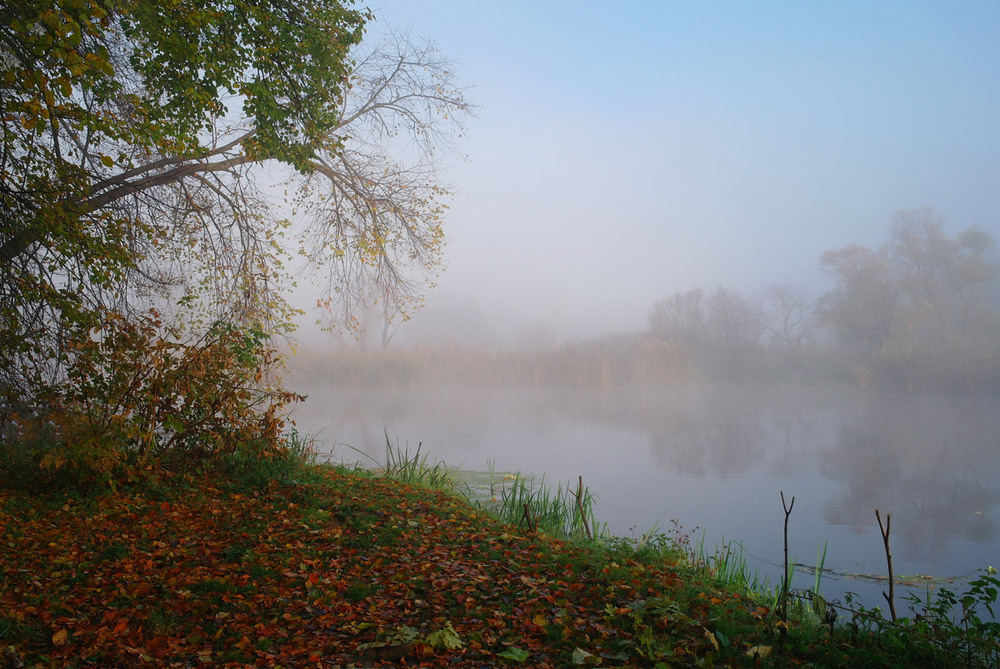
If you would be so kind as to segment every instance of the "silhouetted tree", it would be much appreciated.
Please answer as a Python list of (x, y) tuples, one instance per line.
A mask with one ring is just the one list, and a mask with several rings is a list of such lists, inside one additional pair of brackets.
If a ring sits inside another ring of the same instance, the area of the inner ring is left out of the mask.
[(765, 320), (764, 326), (771, 343), (779, 347), (790, 350), (797, 350), (812, 340), (815, 334), (815, 304), (803, 292), (789, 285), (776, 285), (767, 290), (764, 304)]
[(759, 302), (730, 289), (719, 287), (705, 300), (705, 320), (708, 339), (716, 348), (729, 351), (739, 351), (751, 348), (759, 344), (764, 330), (764, 316)]
[(838, 333), (841, 342), (864, 353), (869, 361), (878, 362), (894, 383), (910, 386), (943, 380), (942, 369), (961, 376), (979, 376), (995, 363), (998, 315), (987, 289), (999, 272), (992, 255), (995, 239), (981, 228), (971, 227), (952, 238), (943, 232), (943, 220), (929, 208), (897, 211), (892, 217), (889, 241), (875, 251), (858, 244), (821, 254), (820, 262), (836, 279), (837, 287), (822, 297), (818, 306), (822, 319)]
[(703, 291), (697, 288), (684, 292), (678, 292), (653, 304), (648, 315), (648, 323), (651, 333), (655, 336), (666, 341), (673, 341), (686, 346), (693, 347), (703, 343), (707, 336), (707, 329)]
[(714, 375), (732, 378), (745, 376), (748, 370), (749, 352), (759, 346), (764, 327), (763, 313), (758, 302), (735, 291), (721, 286), (706, 297), (701, 289), (680, 292), (657, 302), (651, 307), (648, 318), (650, 333), (653, 337), (676, 344), (696, 359), (702, 370)]

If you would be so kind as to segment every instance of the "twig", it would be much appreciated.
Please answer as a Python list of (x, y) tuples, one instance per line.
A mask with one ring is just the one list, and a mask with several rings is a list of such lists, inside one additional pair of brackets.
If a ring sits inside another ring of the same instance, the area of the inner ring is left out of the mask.
[(593, 536), (582, 501), (583, 488), (582, 475), (580, 475), (578, 479), (578, 487), (577, 492), (573, 493), (576, 498), (578, 510), (580, 514), (584, 527), (588, 539), (593, 539)]
[(533, 532), (537, 532), (537, 519), (533, 518), (531, 514), (530, 509), (529, 503), (525, 502), (523, 505), (523, 512), (521, 520), (526, 521), (529, 531)]
[(790, 576), (788, 566), (789, 562), (788, 555), (788, 527), (790, 515), (794, 506), (795, 497), (792, 496), (790, 504), (786, 504), (783, 491), (780, 491), (781, 500), (784, 511), (784, 571), (782, 584), (781, 605), (781, 615), (782, 619), (781, 634), (783, 639), (787, 634), (787, 605), (790, 587)]
[(892, 621), (895, 622), (897, 618), (894, 601), (894, 578), (891, 552), (890, 548), (889, 535), (891, 527), (891, 514), (886, 514), (886, 519), (884, 527), (878, 508), (875, 513), (883, 540), (887, 562), (888, 572), (888, 594), (883, 590), (882, 595), (887, 600)]

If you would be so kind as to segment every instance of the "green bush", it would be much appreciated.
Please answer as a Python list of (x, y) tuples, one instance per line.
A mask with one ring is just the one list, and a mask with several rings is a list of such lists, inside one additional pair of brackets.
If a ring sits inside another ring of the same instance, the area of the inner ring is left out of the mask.
[(28, 409), (3, 415), (0, 461), (8, 484), (26, 487), (112, 485), (144, 476), (144, 472), (162, 469), (175, 471), (203, 467), (206, 463), (234, 457), (245, 462), (259, 462), (288, 457), (281, 438), (284, 421), (282, 409), (299, 396), (268, 384), (269, 372), (278, 359), (262, 331), (217, 322), (197, 341), (181, 342), (166, 331), (155, 314), (132, 320), (109, 312), (100, 331), (78, 335), (70, 344), (64, 380), (46, 386)]

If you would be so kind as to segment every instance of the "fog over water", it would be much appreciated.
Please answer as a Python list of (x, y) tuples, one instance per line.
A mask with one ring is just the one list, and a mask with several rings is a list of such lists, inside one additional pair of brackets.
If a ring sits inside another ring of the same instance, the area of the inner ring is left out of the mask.
[(639, 536), (648, 530), (672, 531), (674, 518), (697, 539), (703, 527), (709, 549), (725, 540), (740, 542), (752, 557), (752, 566), (775, 579), (780, 575), (782, 514), (779, 492), (797, 499), (790, 520), (790, 554), (800, 564), (815, 564), (817, 550), (827, 543), (826, 567), (833, 569), (824, 591), (831, 596), (850, 590), (868, 595), (866, 604), (878, 603), (878, 587), (847, 574), (885, 575), (885, 559), (874, 513), (890, 514), (896, 574), (962, 577), (995, 562), (1000, 554), (1000, 458), (1000, 400), (993, 397), (896, 396), (846, 389), (792, 387), (767, 389), (736, 387), (653, 389), (346, 389), (316, 387), (296, 415), (300, 427), (321, 436), (326, 454), (339, 461), (385, 462), (386, 437), (398, 448), (426, 454), (430, 463), (444, 462), (472, 470), (486, 470), (488, 461), (498, 471), (545, 475), (550, 485), (574, 483), (579, 475), (597, 496), (595, 516), (619, 536)]
[(821, 252), (857, 243), (874, 247), (885, 241), (892, 212), (931, 206), (955, 231), (977, 225), (1000, 237), (1000, 85), (994, 65), (1000, 61), (1000, 4), (976, 2), (677, 3), (647, 1), (614, 3), (516, 0), (502, 3), (379, 0), (370, 34), (392, 27), (432, 41), (449, 57), (479, 108), (457, 148), (468, 160), (453, 159), (445, 178), (458, 192), (446, 219), (446, 267), (423, 312), (401, 330), (399, 338), (491, 338), (504, 344), (539, 334), (561, 340), (644, 327), (650, 304), (676, 291), (724, 285), (752, 293), (775, 283), (799, 284), (814, 296), (831, 286), (817, 264)]
[[(450, 58), (478, 108), (444, 176), (457, 193), (445, 220), (445, 265), (422, 311), (385, 329), (378, 313), (362, 316), (367, 336), (303, 333), (307, 345), (292, 365), (291, 386), (311, 396), (295, 413), (300, 430), (316, 433), (336, 458), (383, 457), (386, 437), (459, 467), (543, 473), (556, 484), (583, 477), (598, 497), (597, 516), (619, 535), (671, 528), (671, 519), (705, 530), (709, 548), (725, 539), (742, 542), (757, 566), (774, 578), (781, 547), (781, 491), (796, 498), (790, 537), (795, 559), (812, 564), (818, 547), (828, 543), (827, 565), (844, 574), (882, 574), (886, 563), (873, 511), (892, 514), (896, 573), (957, 577), (1000, 561), (1000, 404), (1000, 319), (996, 240), (1000, 238), (1000, 4), (971, 2), (708, 3), (383, 1), (370, 33), (392, 27), (432, 41)], [(845, 577), (831, 592), (860, 591), (867, 605), (879, 605), (881, 585)]]

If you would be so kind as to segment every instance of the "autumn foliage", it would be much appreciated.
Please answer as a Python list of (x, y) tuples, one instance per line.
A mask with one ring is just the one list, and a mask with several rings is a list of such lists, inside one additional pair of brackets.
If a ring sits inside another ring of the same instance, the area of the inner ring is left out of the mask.
[(686, 584), (667, 563), (653, 569), (627, 558), (611, 562), (571, 545), (503, 525), (454, 496), (324, 468), (306, 485), (292, 483), (227, 490), (208, 481), (191, 479), (190, 486), (148, 487), (91, 499), (52, 496), (46, 504), (18, 495), (0, 492), (0, 642), (27, 664), (116, 667), (253, 666), (533, 666), (652, 666), (648, 659), (670, 657), (682, 663), (717, 651), (718, 611), (753, 613), (749, 603), (725, 595), (684, 598)]
[(69, 342), (65, 378), (46, 387), (44, 401), (19, 413), (15, 411), (6, 419), (0, 450), (0, 467), (7, 472), (6, 484), (42, 489), (61, 484), (112, 484), (165, 470), (188, 469), (228, 456), (266, 458), (275, 456), (282, 447), (283, 407), (298, 396), (268, 384), (270, 371), (277, 358), (261, 331), (217, 323), (195, 342), (181, 342), (153, 314), (133, 321), (109, 312), (102, 328)]
[[(361, 44), (371, 13), (341, 0), (106, 2), (99, 0), (26, 1), (0, 4), (0, 438), (4, 480), (40, 488), (51, 483), (115, 483), (150, 468), (196, 464), (208, 454), (258, 458), (280, 448), (281, 407), (295, 396), (270, 386), (268, 374), (276, 360), (265, 335), (287, 333), (297, 312), (286, 300), (292, 253), (305, 258), (322, 288), (325, 324), (335, 325), (361, 301), (393, 306), (395, 315), (416, 299), (422, 277), (440, 264), (445, 189), (437, 182), (437, 150), (447, 145), (471, 107), (435, 49), (398, 34)], [(403, 137), (414, 139), (403, 156), (393, 156)], [(285, 207), (276, 181), (287, 189)]]

